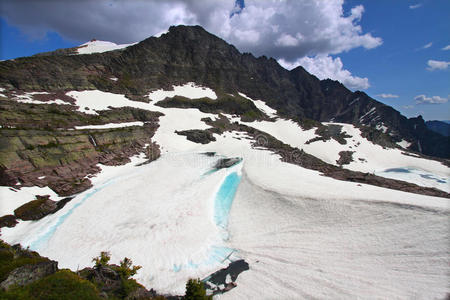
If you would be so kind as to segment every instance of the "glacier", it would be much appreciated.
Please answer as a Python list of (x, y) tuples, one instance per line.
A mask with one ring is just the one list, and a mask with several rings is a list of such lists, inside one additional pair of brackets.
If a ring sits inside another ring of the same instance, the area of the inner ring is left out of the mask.
[[(450, 266), (448, 219), (450, 215), (450, 200), (446, 199), (404, 192), (363, 184), (334, 180), (317, 172), (281, 161), (278, 155), (252, 145), (252, 140), (245, 132), (229, 131), (214, 135), (217, 141), (206, 144), (196, 144), (177, 134), (175, 130), (211, 128), (200, 119), (207, 117), (214, 119), (218, 115), (201, 112), (197, 109), (161, 108), (154, 103), (172, 93), (194, 99), (200, 95), (214, 97), (212, 89), (189, 83), (169, 91), (159, 90), (150, 95), (150, 103), (132, 101), (121, 95), (97, 91), (82, 91), (70, 92), (83, 112), (95, 114), (95, 110), (131, 106), (161, 112), (160, 126), (152, 139), (161, 146), (162, 157), (150, 164), (140, 165), (145, 160), (144, 155), (133, 157), (131, 163), (121, 166), (100, 166), (102, 171), (92, 178), (93, 188), (79, 194), (61, 210), (38, 221), (22, 221), (13, 228), (2, 228), (2, 238), (11, 243), (19, 243), (37, 250), (43, 255), (60, 262), (60, 266), (75, 270), (92, 265), (92, 259), (102, 251), (111, 251), (113, 264), (127, 256), (143, 267), (135, 277), (141, 283), (162, 293), (183, 294), (186, 280), (190, 278), (204, 278), (234, 260), (245, 259), (251, 268), (238, 276), (237, 288), (216, 297), (220, 299), (361, 298), (368, 299), (391, 298), (443, 298), (450, 290), (447, 283)], [(244, 124), (271, 134), (283, 142), (336, 165), (339, 151), (357, 150), (354, 161), (343, 167), (353, 170), (367, 172), (448, 190), (449, 168), (436, 161), (404, 155), (400, 149), (385, 149), (362, 138), (359, 129), (349, 124), (339, 124), (350, 137), (344, 146), (333, 140), (304, 144), (316, 136), (314, 129), (304, 130), (294, 122), (276, 117), (275, 111), (260, 100), (251, 99), (257, 107), (277, 120), (248, 122)], [(243, 161), (229, 168), (214, 169), (215, 163), (223, 157), (240, 157)], [(21, 191), (1, 190), (6, 195), (14, 193), (16, 198), (28, 190), (24, 187)], [(225, 115), (231, 122), (242, 122), (237, 116)], [(409, 172), (393, 172), (392, 169), (405, 169)], [(205, 152), (216, 152), (215, 156), (207, 156)]]

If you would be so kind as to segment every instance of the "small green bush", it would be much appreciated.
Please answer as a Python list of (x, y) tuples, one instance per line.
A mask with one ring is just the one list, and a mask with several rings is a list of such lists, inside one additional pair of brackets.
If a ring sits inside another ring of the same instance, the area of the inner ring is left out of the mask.
[(186, 287), (185, 300), (207, 300), (212, 299), (212, 296), (206, 296), (206, 291), (203, 284), (200, 280), (201, 279), (189, 279), (186, 285)]
[(120, 267), (116, 270), (120, 275), (123, 279), (128, 279), (136, 274), (138, 270), (142, 268), (141, 266), (132, 266), (132, 260), (128, 258), (125, 257), (120, 263)]
[(109, 261), (110, 261), (111, 256), (109, 252), (103, 251), (102, 250), (99, 257), (96, 257), (91, 261), (95, 262), (95, 268), (98, 268), (102, 266), (107, 266)]
[(81, 278), (69, 270), (62, 270), (35, 282), (29, 285), (26, 289), (31, 298), (36, 299), (41, 299), (52, 300), (63, 299), (67, 300), (74, 299), (101, 299), (98, 295), (98, 291), (94, 285), (88, 281)]
[(19, 267), (29, 264), (36, 264), (41, 262), (48, 261), (48, 259), (40, 256), (35, 252), (25, 250), (21, 248), (15, 249), (7, 244), (0, 240), (0, 282), (6, 279), (11, 271)]

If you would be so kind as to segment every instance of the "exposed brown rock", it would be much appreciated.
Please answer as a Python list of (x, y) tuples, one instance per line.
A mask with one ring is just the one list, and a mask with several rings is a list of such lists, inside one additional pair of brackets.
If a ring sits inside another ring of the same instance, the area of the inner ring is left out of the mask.
[(18, 223), (15, 216), (13, 215), (7, 215), (0, 217), (0, 228), (5, 227), (13, 227)]
[[(147, 121), (143, 126), (98, 130), (42, 130), (0, 129), (0, 135), (2, 139), (0, 146), (0, 164), (1, 184), (18, 188), (30, 186), (48, 186), (61, 196), (67, 196), (84, 191), (93, 185), (87, 177), (101, 171), (97, 164), (114, 165), (119, 165), (129, 162), (129, 157), (145, 151), (149, 159), (153, 160), (160, 156), (159, 147), (151, 139), (158, 126), (157, 119), (162, 114), (135, 110), (109, 112), (116, 117), (123, 114), (127, 117), (140, 118)], [(149, 144), (148, 149), (144, 149), (145, 144)]]
[(188, 140), (196, 143), (207, 144), (212, 141), (216, 141), (215, 137), (213, 135), (209, 130), (191, 129), (192, 130), (176, 131), (174, 132), (180, 135), (186, 136)]
[(353, 161), (353, 157), (352, 156), (355, 151), (341, 151), (338, 153), (340, 157), (339, 158), (336, 162), (337, 164), (341, 166), (344, 165), (349, 164)]
[(37, 200), (33, 200), (17, 208), (14, 212), (16, 217), (25, 221), (32, 220), (38, 220), (49, 214), (54, 212), (57, 208), (56, 201), (50, 200), (48, 195), (44, 196), (36, 196)]

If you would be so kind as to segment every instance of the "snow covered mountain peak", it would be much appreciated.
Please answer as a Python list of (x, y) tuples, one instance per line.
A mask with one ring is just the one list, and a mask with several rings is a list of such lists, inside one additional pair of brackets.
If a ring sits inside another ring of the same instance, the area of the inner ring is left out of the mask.
[(112, 42), (106, 41), (101, 41), (94, 39), (91, 40), (77, 47), (77, 50), (78, 54), (84, 54), (101, 53), (115, 50), (122, 49), (135, 44), (136, 43), (128, 44), (116, 44)]

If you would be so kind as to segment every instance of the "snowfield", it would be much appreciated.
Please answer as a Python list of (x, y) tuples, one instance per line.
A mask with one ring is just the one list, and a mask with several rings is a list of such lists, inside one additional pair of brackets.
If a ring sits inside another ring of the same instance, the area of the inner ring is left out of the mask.
[[(92, 178), (94, 187), (78, 195), (57, 213), (35, 222), (20, 222), (15, 228), (2, 228), (2, 238), (12, 244), (20, 242), (59, 262), (60, 267), (68, 267), (74, 270), (92, 265), (91, 259), (104, 250), (111, 251), (113, 264), (126, 256), (142, 267), (135, 278), (147, 287), (165, 293), (182, 294), (187, 278), (203, 278), (228, 264), (230, 260), (245, 259), (251, 268), (239, 275), (236, 288), (215, 298), (222, 299), (356, 299), (444, 299), (449, 292), (448, 277), (450, 270), (449, 232), (450, 200), (332, 179), (314, 171), (280, 161), (280, 157), (268, 151), (252, 148), (250, 139), (245, 132), (226, 132), (222, 135), (214, 134), (216, 141), (208, 144), (196, 144), (177, 134), (175, 130), (200, 129), (210, 128), (200, 118), (209, 117), (213, 119), (218, 115), (203, 113), (196, 109), (163, 108), (153, 105), (171, 93), (193, 99), (200, 93), (212, 95), (208, 88), (189, 83), (169, 91), (156, 91), (149, 95), (151, 103), (135, 102), (119, 95), (96, 91), (70, 92), (82, 111), (90, 113), (110, 107), (131, 106), (161, 112), (160, 125), (153, 139), (162, 148), (162, 157), (149, 164), (136, 166), (145, 160), (143, 156), (134, 157), (131, 163), (121, 166), (101, 166), (102, 172)], [(346, 168), (404, 180), (448, 191), (449, 169), (438, 162), (404, 155), (397, 149), (384, 149), (360, 137), (358, 129), (348, 124), (339, 124), (351, 137), (344, 146), (333, 140), (305, 145), (306, 141), (316, 137), (314, 130), (304, 130), (292, 121), (277, 118), (274, 122), (263, 121), (244, 124), (263, 131), (290, 145), (301, 149), (335, 165), (340, 151), (355, 150), (354, 159)], [(240, 157), (243, 161), (231, 167), (217, 170), (212, 167), (222, 157)], [(276, 112), (260, 100), (252, 100), (258, 108), (271, 117), (276, 117)], [(207, 156), (205, 152), (216, 152), (216, 156)], [(26, 189), (17, 192), (9, 191), (21, 195)]]
[(448, 211), (431, 210), (410, 206), (400, 206), (385, 202), (373, 202), (353, 200), (325, 200), (314, 198), (294, 197), (272, 192), (267, 186), (256, 185), (245, 175), (233, 204), (229, 228), (231, 239), (231, 244), (250, 265), (250, 271), (242, 273), (238, 279), (238, 287), (223, 295), (218, 299), (443, 299), (449, 291), (448, 283), (449, 257)]
[(203, 276), (227, 265), (224, 260), (233, 251), (226, 245), (227, 203), (217, 203), (216, 194), (219, 194), (221, 185), (232, 174), (239, 174), (240, 166), (208, 173), (219, 158), (200, 154), (175, 154), (162, 156), (156, 162), (139, 167), (130, 164), (123, 167), (119, 176), (110, 176), (107, 168), (98, 177), (96, 187), (79, 195), (60, 211), (55, 214), (36, 222), (23, 222), (11, 231), (5, 229), (3, 237), (10, 241), (10, 233), (23, 244), (37, 250), (44, 255), (57, 259), (62, 267), (74, 269), (90, 266), (93, 258), (105, 249), (112, 252), (112, 260), (117, 262), (125, 256), (131, 257), (136, 264), (146, 266), (137, 278), (146, 285), (167, 293), (172, 292), (183, 293), (185, 282), (192, 276)]
[[(315, 128), (308, 130), (304, 130), (298, 125), (292, 121), (279, 118), (274, 122), (264, 121), (256, 121), (249, 123), (242, 123), (265, 132), (275, 137), (285, 143), (303, 150), (307, 153), (315, 156), (330, 164), (337, 165), (340, 151), (356, 151), (353, 155), (353, 161), (343, 167), (350, 170), (371, 173), (384, 177), (402, 180), (424, 186), (437, 188), (450, 193), (450, 169), (440, 162), (402, 154), (401, 149), (389, 149), (372, 143), (361, 136), (361, 131), (357, 128), (350, 124), (338, 123), (323, 123), (343, 126), (341, 130), (352, 137), (346, 138), (347, 144), (343, 145), (333, 139), (326, 141), (316, 141), (309, 144), (304, 144), (309, 140), (317, 136), (315, 133)], [(427, 174), (430, 176), (423, 176), (411, 174), (410, 176), (393, 172), (389, 173), (384, 171), (392, 168), (408, 168), (419, 173)], [(435, 180), (431, 177), (436, 177), (440, 178), (440, 182)]]

